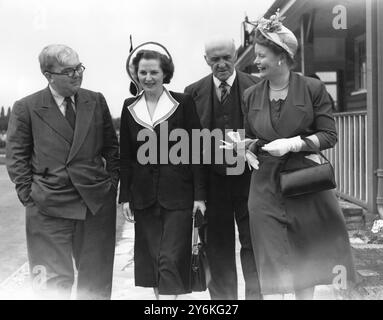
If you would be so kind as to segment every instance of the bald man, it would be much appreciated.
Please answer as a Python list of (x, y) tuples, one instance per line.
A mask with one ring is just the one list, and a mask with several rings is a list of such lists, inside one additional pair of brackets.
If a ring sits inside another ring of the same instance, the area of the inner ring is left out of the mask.
[[(251, 243), (250, 234), (248, 209), (247, 205), (251, 172), (247, 168), (241, 175), (228, 175), (226, 164), (219, 164), (214, 162), (217, 146), (212, 149), (212, 163), (209, 167), (209, 185), (206, 217), (208, 222), (207, 235), (207, 251), (212, 277), (209, 287), (210, 296), (214, 300), (238, 300), (236, 263), (235, 236), (235, 221), (237, 225), (241, 247), (240, 255), (242, 268), (245, 280), (245, 299), (260, 299), (261, 297), (256, 266)], [(242, 97), (244, 90), (258, 82), (258, 78), (235, 70), (236, 52), (234, 41), (223, 37), (215, 37), (205, 43), (205, 59), (213, 73), (205, 77), (185, 88), (185, 92), (191, 94), (196, 104), (202, 127), (210, 129), (231, 130), (243, 129)]]

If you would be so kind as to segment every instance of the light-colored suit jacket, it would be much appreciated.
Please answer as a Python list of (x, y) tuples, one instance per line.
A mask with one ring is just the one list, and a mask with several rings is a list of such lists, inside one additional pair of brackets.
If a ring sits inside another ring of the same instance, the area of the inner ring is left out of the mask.
[(102, 94), (83, 89), (80, 89), (76, 96), (76, 123), (74, 131), (58, 108), (48, 87), (47, 88), (15, 102), (12, 110), (7, 133), (6, 154), (7, 169), (11, 180), (15, 183), (18, 196), (20, 200), (25, 206), (36, 205), (42, 213), (50, 216), (77, 219), (84, 219), (88, 208), (95, 215), (105, 203), (108, 193), (116, 190), (119, 177), (119, 146), (108, 107)]

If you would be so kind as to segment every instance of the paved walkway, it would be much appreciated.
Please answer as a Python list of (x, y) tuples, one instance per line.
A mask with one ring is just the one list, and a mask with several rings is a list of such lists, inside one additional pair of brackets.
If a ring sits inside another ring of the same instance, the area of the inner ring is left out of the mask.
[[(116, 248), (115, 263), (112, 299), (118, 300), (122, 299), (129, 300), (150, 300), (155, 299), (152, 289), (148, 288), (134, 287), (134, 269), (133, 252), (134, 230), (133, 225), (127, 222), (124, 222), (123, 231), (121, 235), (121, 238)], [(239, 240), (237, 236), (237, 260), (238, 286), (238, 296), (239, 300), (244, 300), (245, 294), (245, 286), (242, 272), (240, 264)], [(337, 299), (329, 286), (321, 286), (317, 288), (315, 295), (315, 299), (319, 300), (330, 299)], [(196, 292), (178, 297), (182, 300), (211, 300), (207, 290), (206, 292)], [(294, 299), (294, 295), (285, 295), (286, 300)]]
[(26, 261), (27, 257), (25, 226), (25, 209), (21, 204), (16, 194), (14, 185), (11, 182), (6, 171), (6, 167), (0, 164), (0, 283), (4, 280)]
[[(133, 224), (121, 220), (119, 239), (116, 248), (114, 271), (112, 300), (155, 300), (152, 288), (134, 287), (134, 261), (133, 257), (134, 229)], [(7, 279), (0, 284), (0, 299), (33, 299), (35, 298), (30, 288), (28, 273), (28, 266), (26, 262)], [(179, 299), (184, 300), (211, 300), (207, 291), (205, 292), (194, 292), (190, 294), (180, 296)], [(315, 299), (335, 299), (330, 289), (324, 286), (317, 290)], [(239, 300), (244, 300), (244, 284), (243, 277), (239, 262), (238, 265), (239, 293)], [(293, 295), (287, 295), (284, 299), (293, 299)], [(239, 246), (237, 246), (237, 260), (239, 261)]]
[[(119, 219), (122, 224), (118, 229), (119, 237), (116, 248), (115, 256), (113, 285), (112, 300), (154, 300), (155, 297), (151, 288), (134, 287), (134, 261), (133, 256), (134, 234), (134, 225)], [(29, 276), (28, 264), (25, 262), (11, 275), (0, 284), (0, 300), (8, 300), (19, 299), (26, 300), (35, 299), (31, 287)], [(180, 296), (181, 300), (208, 300), (209, 296), (207, 292), (198, 292), (186, 295)]]
[[(358, 285), (345, 292), (341, 293), (332, 289), (332, 286), (319, 286), (316, 288), (314, 300), (357, 299), (371, 300), (383, 299), (383, 245), (370, 245), (362, 243), (352, 236), (353, 250), (355, 257), (355, 261), (360, 279)], [(155, 298), (151, 288), (134, 287), (134, 262), (133, 255), (134, 233), (133, 224), (126, 222), (119, 215), (118, 222), (118, 240), (116, 248), (112, 300), (154, 300)], [(26, 262), (8, 278), (0, 284), (0, 299), (33, 299), (34, 297), (31, 291), (28, 278), (28, 268)], [(209, 300), (209, 295), (207, 291), (205, 292), (196, 292), (186, 295), (180, 296), (179, 299), (184, 300)], [(244, 283), (239, 261), (239, 244), (237, 247), (239, 290), (239, 299), (244, 300)], [(289, 300), (294, 299), (294, 295), (286, 295), (284, 299)]]

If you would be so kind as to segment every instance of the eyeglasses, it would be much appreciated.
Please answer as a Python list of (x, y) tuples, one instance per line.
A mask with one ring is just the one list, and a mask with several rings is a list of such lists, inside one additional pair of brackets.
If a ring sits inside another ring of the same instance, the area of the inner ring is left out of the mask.
[(67, 68), (62, 71), (59, 73), (48, 71), (47, 72), (51, 74), (60, 75), (64, 75), (72, 78), (74, 77), (76, 72), (80, 75), (84, 72), (85, 68), (85, 66), (81, 64), (80, 64), (74, 68)]

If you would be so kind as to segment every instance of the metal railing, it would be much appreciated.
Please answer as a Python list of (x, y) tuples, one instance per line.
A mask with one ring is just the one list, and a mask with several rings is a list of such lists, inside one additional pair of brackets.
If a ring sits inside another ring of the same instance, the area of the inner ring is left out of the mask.
[(351, 112), (334, 114), (338, 135), (338, 142), (334, 148), (326, 150), (324, 153), (328, 158), (334, 167), (337, 186), (337, 192), (339, 196), (347, 200), (365, 208), (367, 207), (368, 192), (367, 173), (367, 112), (362, 111), (360, 112)]

